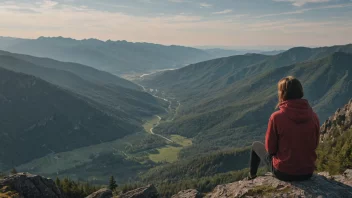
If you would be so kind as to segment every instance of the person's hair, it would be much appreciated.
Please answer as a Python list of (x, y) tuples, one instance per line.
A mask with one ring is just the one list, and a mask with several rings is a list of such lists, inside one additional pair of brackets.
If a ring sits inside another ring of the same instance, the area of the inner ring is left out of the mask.
[(279, 81), (278, 84), (278, 103), (276, 107), (278, 108), (280, 104), (281, 103), (287, 100), (300, 99), (304, 96), (304, 94), (302, 85), (299, 80), (292, 76), (287, 76)]

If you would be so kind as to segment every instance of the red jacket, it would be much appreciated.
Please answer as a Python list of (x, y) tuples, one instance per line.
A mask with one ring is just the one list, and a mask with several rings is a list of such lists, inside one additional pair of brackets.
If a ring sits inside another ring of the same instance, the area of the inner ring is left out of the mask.
[(267, 131), (265, 144), (267, 152), (273, 156), (273, 167), (277, 170), (284, 173), (292, 175), (304, 175), (313, 173), (315, 169), (315, 162), (317, 157), (315, 151), (318, 145), (320, 132), (319, 131), (319, 121), (317, 115), (314, 113), (307, 100), (301, 99), (291, 100), (282, 102), (279, 106), (280, 110), (272, 114), (270, 118)]

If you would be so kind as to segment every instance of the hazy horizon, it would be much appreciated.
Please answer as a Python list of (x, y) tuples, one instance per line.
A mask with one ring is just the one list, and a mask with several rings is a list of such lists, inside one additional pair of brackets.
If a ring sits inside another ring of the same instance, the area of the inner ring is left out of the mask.
[(101, 40), (126, 40), (132, 42), (147, 42), (167, 45), (202, 46), (246, 47), (271, 46), (325, 46), (352, 43), (352, 0), (264, 0), (236, 1), (222, 0), (218, 1), (208, 0), (137, 0), (133, 1), (121, 0), (114, 1), (108, 0), (95, 1), (91, 0), (39, 0), (34, 2), (27, 0), (0, 0), (0, 35), (5, 36), (28, 38), (36, 38), (42, 36), (51, 37), (58, 36), (69, 37), (77, 39), (94, 38)]
[[(208, 49), (215, 49), (234, 50), (264, 50), (269, 51), (274, 50), (272, 51), (279, 50), (286, 50), (293, 47), (297, 47), (295, 46), (223, 46), (215, 45), (211, 46), (205, 45), (200, 45), (198, 46), (185, 46), (187, 47), (191, 47), (205, 50)], [(113, 40), (111, 39), (103, 40), (96, 38), (75, 38), (71, 37), (53, 36), (54, 37), (41, 36), (33, 38), (19, 37), (15, 37), (3, 35), (0, 35), (0, 38), (19, 39), (34, 39), (32, 40), (38, 39), (42, 37), (49, 38), (57, 38), (61, 37), (66, 39), (83, 40), (96, 39), (105, 42), (109, 40), (116, 41), (123, 41), (135, 43), (151, 43), (149, 42), (140, 41), (136, 42), (125, 40)], [(172, 45), (178, 45), (176, 44), (161, 44), (167, 46)], [(307, 47), (322, 47), (320, 46), (304, 46)], [(155, 44), (159, 44), (161, 43), (152, 43)]]
[[(287, 50), (291, 48), (298, 47), (308, 47), (312, 48), (321, 47), (326, 47), (333, 46), (335, 45), (301, 45), (283, 46), (277, 45), (279, 46), (269, 46), (271, 45), (265, 46), (231, 46), (211, 45), (198, 45), (192, 46), (173, 44), (167, 44), (155, 43), (144, 41), (137, 41), (135, 42), (127, 40), (122, 39), (120, 40), (111, 40), (113, 39), (102, 40), (98, 38), (89, 37), (87, 38), (77, 38), (71, 37), (55, 36), (49, 37), (51, 36), (41, 36), (33, 38), (19, 37), (15, 37), (4, 35), (0, 35), (0, 38), (19, 39), (33, 39), (33, 40), (41, 38), (39, 37), (52, 38), (57, 38), (61, 37), (66, 39), (83, 40), (95, 39), (98, 40), (105, 42), (110, 40), (113, 41), (124, 41), (134, 43), (146, 43), (159, 44), (167, 46), (175, 45), (180, 46), (190, 47), (204, 50), (213, 49), (235, 50), (242, 51), (251, 50), (256, 51), (254, 50), (261, 51), (274, 51)], [(345, 44), (341, 44), (341, 45), (352, 44), (350, 43), (346, 43)]]

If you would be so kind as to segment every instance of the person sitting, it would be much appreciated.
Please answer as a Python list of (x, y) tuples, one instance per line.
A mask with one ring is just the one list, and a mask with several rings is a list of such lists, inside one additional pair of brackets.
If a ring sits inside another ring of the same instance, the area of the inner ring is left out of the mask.
[(258, 168), (261, 162), (268, 166), (275, 177), (284, 181), (300, 181), (310, 179), (315, 169), (315, 163), (317, 156), (315, 151), (319, 143), (320, 127), (319, 121), (317, 115), (312, 109), (307, 100), (303, 99), (304, 94), (302, 85), (299, 80), (291, 76), (281, 79), (278, 83), (278, 96), (279, 102), (277, 106), (279, 110), (273, 113), (270, 117), (265, 139), (265, 145), (260, 142), (253, 142), (250, 160), (250, 171), (248, 179), (254, 179), (257, 175)]

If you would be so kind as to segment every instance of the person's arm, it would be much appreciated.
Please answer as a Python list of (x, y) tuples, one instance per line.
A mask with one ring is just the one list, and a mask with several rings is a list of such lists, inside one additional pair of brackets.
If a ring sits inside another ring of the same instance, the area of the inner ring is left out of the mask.
[(275, 126), (274, 121), (272, 117), (272, 115), (269, 120), (268, 126), (266, 134), (265, 142), (265, 146), (268, 153), (273, 156), (276, 155), (277, 152), (278, 142), (277, 132)]
[(319, 119), (317, 115), (317, 114), (314, 113), (314, 117), (316, 126), (317, 127), (316, 132), (316, 144), (315, 148), (317, 148), (319, 144), (320, 140), (320, 124)]

